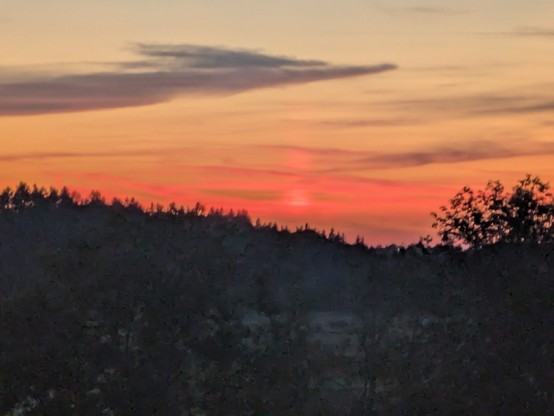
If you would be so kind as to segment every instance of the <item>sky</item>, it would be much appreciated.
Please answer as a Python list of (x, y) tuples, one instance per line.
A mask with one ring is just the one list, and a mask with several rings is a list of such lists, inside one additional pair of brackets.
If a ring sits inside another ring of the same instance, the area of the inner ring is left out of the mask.
[(135, 197), (144, 204), (173, 202), (191, 207), (198, 201), (209, 207), (247, 210), (254, 219), (295, 227), (305, 224), (328, 231), (332, 226), (352, 240), (360, 234), (368, 244), (409, 244), (432, 232), (430, 215), (465, 185), (482, 189), (490, 179), (500, 179), (508, 188), (529, 173), (554, 182), (554, 2), (550, 0), (461, 0), (456, 2), (407, 0), (284, 0), (277, 2), (246, 0), (94, 0), (0, 0), (0, 187), (15, 186), (21, 181), (42, 186), (67, 186), (86, 196), (93, 189), (108, 197)]

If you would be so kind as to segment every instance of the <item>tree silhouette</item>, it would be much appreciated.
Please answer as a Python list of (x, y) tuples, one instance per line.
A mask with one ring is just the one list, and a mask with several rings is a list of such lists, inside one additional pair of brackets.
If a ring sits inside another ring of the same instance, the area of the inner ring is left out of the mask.
[[(551, 328), (554, 321), (552, 273), (554, 241), (548, 244), (498, 244), (471, 253), (445, 245), (429, 248), (430, 237), (408, 247), (367, 248), (360, 236), (357, 246), (344, 243), (340, 233), (319, 231), (307, 225), (292, 232), (274, 223), (251, 222), (245, 212), (153, 205), (146, 211), (132, 198), (105, 203), (98, 192), (82, 198), (72, 191), (19, 184), (0, 193), (0, 415), (206, 415), (306, 415), (337, 416), (379, 414), (502, 414), (535, 415), (551, 413), (553, 384)], [(456, 207), (444, 208), (439, 217), (465, 226), (463, 235), (459, 228), (441, 229), (448, 238), (467, 236), (476, 244), (499, 241), (547, 241), (552, 238), (552, 198), (539, 178), (526, 177), (507, 193), (499, 182), (491, 182), (484, 191), (463, 190), (455, 197)]]
[(519, 243), (528, 242), (542, 243), (554, 240), (554, 204), (552, 195), (549, 191), (550, 185), (536, 176), (526, 175), (513, 189), (511, 193), (506, 193), (503, 185), (498, 181), (489, 181), (484, 190), (475, 191), (466, 186), (452, 198), (449, 206), (441, 206), (439, 214), (435, 212), (431, 214), (435, 220), (432, 226), (437, 229), (443, 243), (466, 246), (476, 248), (501, 242)]

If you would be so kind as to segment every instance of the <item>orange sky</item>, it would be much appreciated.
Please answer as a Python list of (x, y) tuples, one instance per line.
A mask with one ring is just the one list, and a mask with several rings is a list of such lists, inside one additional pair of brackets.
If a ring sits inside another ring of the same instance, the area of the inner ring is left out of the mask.
[(464, 185), (483, 187), (489, 179), (501, 179), (508, 187), (529, 172), (551, 182), (554, 178), (554, 3), (550, 1), (461, 1), (450, 7), (439, 1), (285, 1), (275, 5), (260, 1), (210, 2), (169, 0), (160, 4), (136, 0), (83, 2), (31, 0), (25, 2), (6, 0), (0, 10), (0, 186), (15, 186), (20, 180), (41, 185), (68, 186), (86, 193), (95, 188), (110, 196), (134, 196), (143, 202), (177, 203), (192, 207), (197, 200), (208, 206), (247, 209), (253, 217), (293, 226), (307, 223), (327, 230), (333, 226), (353, 238), (359, 234), (372, 244), (409, 243), (432, 231), (430, 214)]

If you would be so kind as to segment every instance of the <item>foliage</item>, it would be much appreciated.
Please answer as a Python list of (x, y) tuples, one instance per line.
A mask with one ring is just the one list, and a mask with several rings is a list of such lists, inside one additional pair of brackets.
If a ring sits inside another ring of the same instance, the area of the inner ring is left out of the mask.
[(20, 185), (15, 191), (4, 191), (0, 218), (0, 414), (19, 415), (231, 415), (259, 415), (460, 414), (547, 414), (552, 410), (551, 329), (554, 323), (553, 244), (499, 244), (476, 251), (461, 251), (419, 243), (406, 248), (369, 249), (363, 245), (351, 246), (306, 227), (292, 233), (273, 225), (252, 226), (244, 213), (207, 212), (199, 205), (192, 209), (154, 207), (145, 211), (134, 199), (106, 204), (99, 193), (84, 199), (65, 191), (42, 191)]
[(520, 180), (510, 193), (505, 192), (504, 186), (498, 181), (489, 181), (484, 190), (475, 191), (468, 187), (457, 193), (450, 201), (450, 206), (440, 206), (440, 213), (431, 213), (434, 218), (433, 228), (437, 229), (443, 243), (466, 246), (477, 248), (501, 242), (516, 243), (532, 242), (541, 243), (552, 241), (554, 237), (554, 201), (552, 195), (549, 191), (550, 186), (539, 178), (527, 175), (524, 179)]

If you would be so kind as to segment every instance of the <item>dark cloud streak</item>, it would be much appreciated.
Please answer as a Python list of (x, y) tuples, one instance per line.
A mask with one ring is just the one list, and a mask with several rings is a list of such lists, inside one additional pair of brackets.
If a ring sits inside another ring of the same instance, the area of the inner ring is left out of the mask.
[[(535, 156), (554, 155), (554, 142), (514, 141), (499, 143), (491, 141), (480, 140), (448, 146), (441, 145), (419, 150), (410, 150), (401, 152), (365, 151), (348, 150), (330, 147), (309, 147), (285, 145), (263, 145), (237, 146), (237, 150), (253, 150), (261, 156), (268, 153), (285, 152), (299, 152), (309, 155), (311, 162), (310, 167), (302, 169), (279, 165), (260, 169), (239, 163), (233, 166), (211, 165), (196, 165), (185, 168), (203, 175), (223, 175), (228, 178), (260, 175), (284, 178), (309, 177), (313, 175), (330, 174), (351, 174), (356, 171), (368, 171), (419, 167), (434, 164), (453, 164), (477, 161), (503, 159), (527, 156)], [(0, 162), (37, 161), (41, 162), (54, 161), (61, 159), (75, 159), (92, 158), (105, 159), (121, 157), (163, 157), (186, 151), (190, 154), (190, 149), (179, 148), (126, 150), (105, 152), (36, 152), (0, 155)]]
[(509, 37), (532, 38), (554, 38), (554, 29), (539, 27), (531, 26), (526, 27), (522, 27), (516, 28), (512, 30), (502, 31), (492, 31), (474, 32), (470, 32), (470, 34), (480, 36), (492, 36)]
[(331, 165), (336, 167), (322, 169), (322, 173), (343, 172), (357, 170), (370, 170), (393, 169), (423, 166), (433, 164), (450, 164), (486, 160), (502, 159), (525, 156), (533, 156), (554, 154), (554, 143), (522, 142), (503, 145), (490, 141), (481, 140), (455, 146), (441, 146), (423, 150), (398, 153), (367, 151), (358, 151), (330, 148), (314, 148), (294, 146), (269, 146), (270, 148), (284, 151), (288, 150), (307, 153), (313, 156), (320, 166)]
[(268, 55), (253, 51), (245, 50), (235, 50), (212, 47), (192, 45), (157, 45), (139, 44), (138, 49), (141, 54), (147, 57), (178, 59), (188, 66), (194, 68), (212, 68), (210, 69), (253, 67), (278, 67), (282, 66), (297, 67), (328, 66), (327, 62), (316, 60), (301, 60), (285, 57)]
[(133, 149), (117, 151), (90, 151), (84, 152), (66, 151), (44, 152), (33, 152), (14, 154), (0, 154), (0, 162), (36, 161), (45, 161), (62, 159), (99, 158), (116, 158), (121, 157), (125, 158), (129, 157), (152, 156), (165, 156), (175, 154), (176, 151), (190, 150), (191, 149), (177, 148), (167, 148), (169, 149), (145, 150), (141, 150)]
[(381, 108), (388, 107), (397, 111), (401, 110), (410, 112), (415, 115), (422, 113), (438, 115), (448, 113), (459, 116), (467, 117), (501, 115), (510, 115), (539, 113), (546, 113), (554, 111), (554, 98), (547, 94), (552, 88), (552, 84), (545, 84), (519, 94), (506, 95), (502, 94), (488, 94), (431, 98), (425, 98), (405, 100), (384, 101), (376, 104)]
[[(478, 143), (474, 146), (463, 148), (440, 148), (429, 151), (423, 151), (407, 152), (395, 154), (380, 154), (360, 159), (354, 162), (354, 166), (377, 169), (394, 169), (406, 167), (414, 167), (432, 164), (451, 164), (491, 159), (501, 159), (513, 157), (522, 156), (522, 152), (507, 148), (502, 148), (491, 143)], [(550, 148), (551, 153), (554, 148)]]
[(121, 64), (117, 70), (79, 74), (63, 74), (55, 77), (40, 75), (33, 79), (15, 82), (0, 82), (0, 116), (27, 115), (82, 111), (148, 105), (168, 101), (178, 96), (188, 94), (233, 94), (255, 89), (375, 74), (396, 69), (396, 65), (386, 64), (370, 66), (337, 66), (321, 61), (296, 59), (240, 50), (186, 45), (138, 45), (138, 51), (144, 59)]
[(522, 114), (535, 113), (550, 112), (554, 111), (554, 100), (545, 100), (543, 101), (539, 101), (526, 105), (517, 105), (502, 107), (493, 108), (488, 110), (481, 110), (480, 113), (495, 113)]
[(390, 14), (402, 15), (441, 16), (457, 15), (462, 13), (466, 13), (468, 11), (455, 9), (439, 7), (427, 6), (411, 6), (407, 7), (382, 7), (381, 9), (386, 12)]
[(357, 160), (352, 165), (366, 169), (394, 169), (406, 167), (415, 167), (433, 164), (453, 164), (466, 162), (501, 159), (549, 154), (554, 154), (554, 144), (545, 143), (541, 144), (535, 143), (521, 144), (512, 147), (502, 146), (496, 143), (489, 141), (477, 141), (462, 147), (441, 147), (425, 151), (418, 151), (406, 152), (395, 154), (379, 154)]
[(548, 29), (537, 27), (526, 27), (522, 28), (519, 28), (510, 33), (511, 35), (521, 37), (541, 37), (554, 38), (554, 29)]
[(418, 7), (410, 7), (403, 9), (404, 11), (409, 12), (421, 14), (449, 14), (458, 13), (458, 12), (451, 10), (442, 8), (434, 7), (426, 7), (420, 6)]
[(373, 119), (370, 118), (366, 119), (347, 119), (325, 120), (296, 120), (292, 119), (286, 120), (288, 122), (304, 124), (315, 126), (318, 126), (334, 128), (355, 128), (378, 127), (396, 127), (420, 124), (422, 121), (415, 119), (401, 118), (379, 119)]

